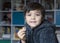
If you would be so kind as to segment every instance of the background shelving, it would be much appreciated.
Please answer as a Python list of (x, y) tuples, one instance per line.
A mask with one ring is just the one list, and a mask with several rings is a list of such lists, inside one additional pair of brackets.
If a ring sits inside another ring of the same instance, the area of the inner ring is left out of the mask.
[(15, 25), (24, 25), (24, 13), (22, 12), (11, 12), (13, 13), (12, 16), (12, 24)]
[(55, 17), (56, 21), (56, 26), (59, 27), (60, 27), (60, 18), (59, 20), (60, 16), (60, 11), (56, 11), (56, 19)]
[(0, 12), (0, 19), (1, 17), (0, 22), (0, 26), (10, 26), (11, 24), (11, 12)]
[(25, 5), (24, 4), (25, 1), (23, 0), (13, 0), (13, 4), (12, 2), (13, 6), (13, 10), (16, 11), (23, 11)]
[[(10, 20), (8, 20), (8, 18), (7, 18), (8, 15), (7, 14), (12, 15), (9, 12), (11, 12), (11, 0), (0, 0), (0, 43), (11, 43), (11, 25), (10, 25), (11, 23)], [(10, 17), (10, 16), (9, 16)], [(11, 18), (10, 19), (11, 19)], [(8, 23), (9, 22), (9, 23)]]

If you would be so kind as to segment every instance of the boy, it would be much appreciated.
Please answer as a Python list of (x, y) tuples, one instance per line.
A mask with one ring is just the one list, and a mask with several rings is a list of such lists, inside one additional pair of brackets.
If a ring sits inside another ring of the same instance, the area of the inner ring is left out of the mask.
[(20, 30), (19, 31), (17, 34), (21, 41), (21, 43), (58, 43), (55, 32), (54, 27), (55, 26), (48, 21), (44, 19), (45, 15), (45, 11), (43, 7), (43, 6), (38, 3), (33, 2), (33, 3), (28, 4), (25, 9), (25, 23), (26, 21), (25, 27), (24, 27)]

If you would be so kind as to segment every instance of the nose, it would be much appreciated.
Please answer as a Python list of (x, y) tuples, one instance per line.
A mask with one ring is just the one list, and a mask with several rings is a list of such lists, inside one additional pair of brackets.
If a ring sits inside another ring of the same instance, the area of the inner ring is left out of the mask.
[(35, 20), (35, 16), (32, 16), (31, 19)]

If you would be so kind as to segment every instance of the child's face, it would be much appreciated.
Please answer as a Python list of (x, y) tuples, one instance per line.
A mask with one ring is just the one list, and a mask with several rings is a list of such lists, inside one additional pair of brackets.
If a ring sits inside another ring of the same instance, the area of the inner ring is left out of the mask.
[(33, 28), (40, 24), (42, 19), (42, 15), (40, 10), (32, 10), (28, 12), (26, 12), (25, 19), (28, 25), (32, 28)]

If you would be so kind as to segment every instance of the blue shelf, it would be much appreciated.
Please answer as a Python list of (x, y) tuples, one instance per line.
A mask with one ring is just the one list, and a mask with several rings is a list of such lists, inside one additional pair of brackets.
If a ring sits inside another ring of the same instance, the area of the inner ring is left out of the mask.
[(60, 26), (60, 11), (56, 11), (56, 25), (57, 27)]
[(13, 12), (12, 17), (12, 25), (24, 25), (24, 13), (22, 12)]

